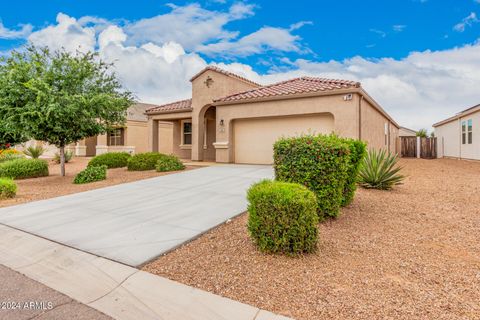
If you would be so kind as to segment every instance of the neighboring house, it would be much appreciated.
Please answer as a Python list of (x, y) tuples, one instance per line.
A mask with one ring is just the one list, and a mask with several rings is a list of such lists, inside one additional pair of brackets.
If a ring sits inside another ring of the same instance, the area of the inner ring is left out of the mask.
[(417, 133), (417, 131), (404, 127), (400, 127), (398, 136), (401, 137), (415, 137)]
[[(73, 152), (77, 156), (94, 156), (108, 152), (123, 151), (131, 153), (138, 153), (147, 151), (148, 144), (147, 133), (147, 117), (144, 111), (156, 105), (151, 104), (137, 103), (127, 109), (127, 120), (124, 126), (119, 127), (106, 134), (92, 137), (82, 140), (75, 144), (69, 145), (66, 149)], [(42, 143), (46, 149), (43, 157), (53, 157), (59, 150), (54, 146), (32, 140), (23, 145), (27, 146)], [(22, 145), (16, 149), (23, 150)]]
[(434, 124), (435, 134), (437, 138), (437, 153), (439, 158), (444, 157), (449, 157), (463, 159), (471, 159), (480, 160), (480, 136), (478, 128), (480, 124), (480, 104), (462, 111), (454, 116)]
[(294, 136), (307, 133), (329, 133), (334, 132), (342, 136), (365, 140), (371, 148), (383, 148), (397, 153), (397, 141), (399, 126), (364, 90), (358, 82), (308, 77), (297, 78), (265, 86), (260, 85), (236, 74), (215, 67), (209, 66), (197, 74), (190, 80), (192, 84), (192, 98), (154, 107), (147, 110), (149, 151), (157, 151), (175, 154), (182, 158), (197, 161), (213, 161), (227, 163), (269, 164), (273, 162), (273, 143), (282, 136)]

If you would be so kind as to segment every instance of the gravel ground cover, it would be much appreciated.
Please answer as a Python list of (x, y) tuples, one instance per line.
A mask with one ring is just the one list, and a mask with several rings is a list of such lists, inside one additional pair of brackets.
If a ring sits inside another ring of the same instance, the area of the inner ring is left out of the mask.
[(320, 243), (317, 253), (296, 258), (263, 254), (256, 250), (248, 236), (246, 229), (247, 215), (243, 215), (231, 221), (145, 266), (144, 270), (196, 287), (278, 313), (300, 319), (480, 319), (480, 162), (474, 162), (445, 159), (433, 160), (401, 159), (407, 177), (404, 184), (389, 192), (359, 189), (353, 203), (342, 210), (342, 214), (338, 219), (325, 222), (319, 226)]
[[(46, 177), (21, 180), (16, 180), (18, 188), (16, 197), (12, 199), (0, 200), (0, 207), (5, 207), (37, 200), (41, 200), (103, 187), (155, 177), (173, 173), (174, 172), (156, 172), (155, 170), (145, 171), (129, 171), (125, 168), (108, 169), (106, 180), (92, 183), (78, 185), (72, 184), (76, 174), (86, 168), (88, 163), (91, 158), (81, 157), (76, 157), (66, 164), (66, 177), (60, 177), (60, 165), (52, 161), (49, 161), (50, 176)], [(186, 171), (196, 167), (191, 166), (187, 166)]]

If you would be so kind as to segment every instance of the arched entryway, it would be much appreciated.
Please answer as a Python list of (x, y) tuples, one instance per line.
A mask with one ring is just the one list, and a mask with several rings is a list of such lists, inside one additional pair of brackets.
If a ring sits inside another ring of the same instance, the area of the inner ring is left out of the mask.
[(215, 161), (216, 158), (215, 153), (215, 149), (213, 144), (216, 140), (216, 109), (213, 105), (205, 111), (204, 118), (204, 129), (205, 127), (203, 139), (201, 140), (203, 144), (202, 148), (203, 152), (203, 161)]

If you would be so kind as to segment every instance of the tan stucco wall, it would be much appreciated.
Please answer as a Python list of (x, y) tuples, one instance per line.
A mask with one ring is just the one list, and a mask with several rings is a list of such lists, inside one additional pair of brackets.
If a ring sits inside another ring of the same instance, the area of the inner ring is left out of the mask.
[[(367, 101), (363, 99), (361, 110), (361, 121), (362, 125), (361, 132), (361, 139), (367, 142), (369, 148), (390, 150), (392, 152), (397, 152), (398, 128)], [(386, 131), (387, 133), (387, 140), (385, 136)], [(384, 130), (387, 125), (387, 131)]]
[[(466, 159), (480, 160), (480, 111), (473, 113), (435, 127), (435, 135), (437, 138), (437, 143), (438, 157), (450, 157)], [(461, 144), (461, 122), (469, 120), (472, 119), (472, 144)]]
[(416, 136), (416, 132), (413, 131), (409, 129), (405, 128), (400, 128), (399, 131), (399, 137), (412, 137)]
[(139, 153), (146, 152), (148, 148), (147, 124), (147, 123), (143, 121), (126, 121), (125, 133), (124, 146), (131, 146), (135, 147), (135, 153)]
[(158, 125), (158, 152), (166, 154), (172, 154), (173, 152), (173, 123), (169, 122), (159, 122)]

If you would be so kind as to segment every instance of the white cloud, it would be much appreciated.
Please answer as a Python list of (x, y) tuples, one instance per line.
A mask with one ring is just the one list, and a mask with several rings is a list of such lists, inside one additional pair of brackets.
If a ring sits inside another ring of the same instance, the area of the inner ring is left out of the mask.
[(1, 21), (0, 22), (0, 39), (18, 39), (27, 37), (32, 31), (33, 27), (29, 24), (21, 25), (21, 27), (19, 30), (9, 29), (5, 27)]
[(82, 51), (89, 51), (94, 50), (96, 41), (95, 36), (95, 29), (92, 27), (84, 27), (74, 18), (59, 12), (56, 19), (57, 25), (47, 27), (38, 31), (32, 33), (28, 38), (28, 40), (38, 46), (47, 46), (52, 49), (57, 49), (64, 48), (69, 51), (73, 51), (77, 50)]
[(288, 29), (269, 27), (264, 27), (258, 30), (237, 40), (223, 41), (206, 45), (197, 46), (196, 51), (212, 56), (218, 55), (232, 57), (243, 57), (270, 51), (295, 52), (301, 52), (304, 50), (299, 42), (300, 36), (292, 35)]
[(476, 23), (480, 22), (480, 21), (477, 17), (477, 16), (475, 12), (471, 12), (468, 16), (462, 19), (462, 21), (454, 26), (453, 29), (454, 30), (458, 32), (464, 32), (467, 26), (471, 26), (475, 23)]
[(384, 32), (384, 31), (372, 28), (372, 29), (369, 30), (369, 31), (378, 35), (383, 38), (387, 37), (386, 36), (386, 32)]
[(406, 27), (406, 25), (393, 25), (392, 28), (395, 32), (400, 32), (404, 31), (404, 30)]
[(221, 12), (208, 10), (203, 8), (198, 4), (194, 3), (186, 6), (177, 6), (171, 5), (172, 11), (168, 13), (145, 19), (142, 19), (127, 26), (126, 31), (129, 36), (129, 44), (142, 44), (149, 42), (160, 44), (171, 41), (181, 44), (186, 50), (192, 50), (197, 46), (206, 42), (230, 39), (237, 36), (239, 32), (229, 31), (223, 28), (228, 22), (244, 18), (253, 15), (253, 6), (248, 4), (240, 3), (233, 4), (230, 8), (228, 12)]

